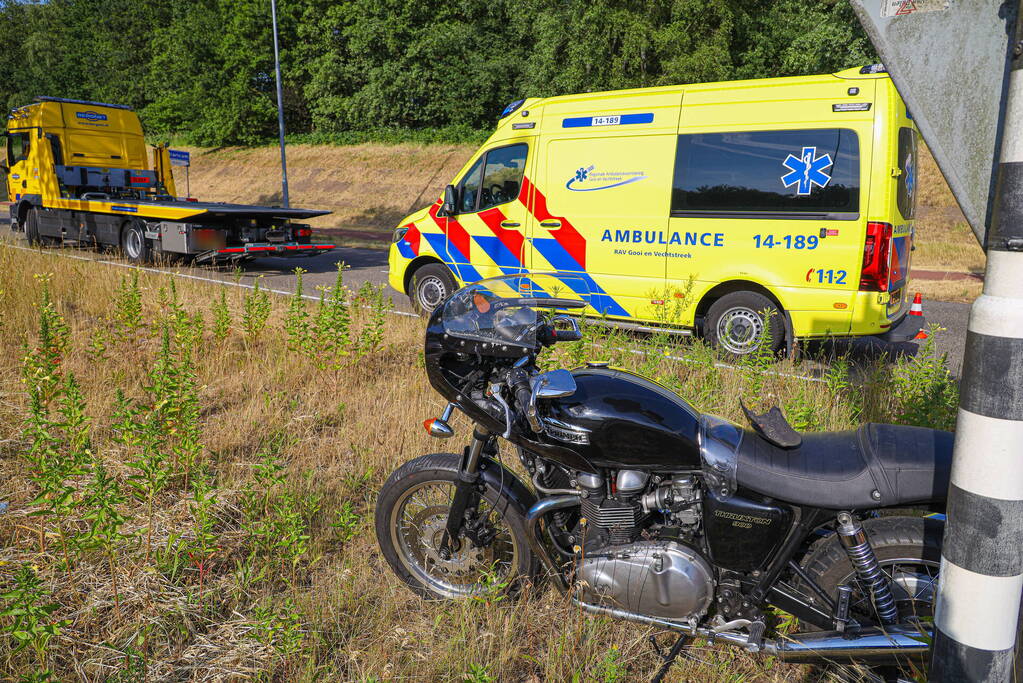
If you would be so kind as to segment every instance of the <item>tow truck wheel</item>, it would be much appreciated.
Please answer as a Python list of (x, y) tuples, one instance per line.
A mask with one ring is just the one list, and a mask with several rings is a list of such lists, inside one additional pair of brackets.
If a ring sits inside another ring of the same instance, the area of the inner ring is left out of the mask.
[(764, 350), (776, 354), (785, 344), (785, 326), (780, 309), (771, 299), (759, 293), (750, 291), (736, 291), (723, 296), (712, 304), (707, 313), (704, 324), (704, 337), (709, 344), (719, 348), (736, 359), (758, 351), (765, 344)]
[(147, 263), (150, 259), (151, 249), (148, 241), (144, 234), (142, 227), (134, 223), (128, 223), (123, 227), (121, 235), (121, 248), (124, 255), (129, 261), (139, 264)]
[(413, 308), (423, 316), (427, 316), (441, 303), (456, 290), (456, 284), (454, 278), (445, 265), (435, 263), (423, 266), (416, 270), (412, 278), (412, 284), (409, 294)]
[(24, 230), (26, 239), (30, 246), (37, 246), (41, 244), (38, 228), (38, 217), (35, 209), (33, 208), (28, 210), (25, 220)]

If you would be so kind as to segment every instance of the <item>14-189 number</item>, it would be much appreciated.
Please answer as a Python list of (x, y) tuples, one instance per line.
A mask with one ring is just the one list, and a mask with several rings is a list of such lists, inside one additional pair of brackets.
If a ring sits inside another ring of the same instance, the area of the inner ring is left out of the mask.
[(755, 248), (767, 248), (782, 247), (786, 249), (794, 249), (801, 250), (803, 249), (812, 250), (818, 247), (819, 243), (819, 237), (815, 235), (811, 235), (807, 236), (803, 235), (787, 235), (780, 237), (776, 237), (772, 235), (754, 235)]

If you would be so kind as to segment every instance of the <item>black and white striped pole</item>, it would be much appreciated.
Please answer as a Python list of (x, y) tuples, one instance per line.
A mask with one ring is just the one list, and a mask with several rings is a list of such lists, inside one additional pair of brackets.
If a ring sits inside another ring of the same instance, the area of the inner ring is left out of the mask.
[(1011, 681), (1023, 583), (1023, 67), (1023, 44), (1017, 43), (1012, 50), (1000, 158), (991, 225), (988, 231), (986, 276), (983, 293), (973, 304), (968, 328), (946, 526), (942, 554), (931, 670), (932, 681)]
[(1023, 31), (1019, 30), (1019, 0), (851, 0), (854, 9), (889, 71), (974, 232), (988, 253), (984, 292), (973, 304), (967, 335), (935, 616), (930, 680), (941, 683), (1013, 681), (1023, 579), (1023, 68)]

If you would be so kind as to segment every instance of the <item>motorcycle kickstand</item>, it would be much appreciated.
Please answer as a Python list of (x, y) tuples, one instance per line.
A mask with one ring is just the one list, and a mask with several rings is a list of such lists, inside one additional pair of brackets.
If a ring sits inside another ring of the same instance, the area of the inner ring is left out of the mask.
[(651, 635), (649, 640), (656, 654), (663, 662), (662, 666), (651, 680), (651, 683), (661, 683), (674, 662), (687, 646), (692, 639), (690, 635), (684, 633), (679, 635), (677, 639), (667, 654), (663, 654), (657, 643), (655, 636)]

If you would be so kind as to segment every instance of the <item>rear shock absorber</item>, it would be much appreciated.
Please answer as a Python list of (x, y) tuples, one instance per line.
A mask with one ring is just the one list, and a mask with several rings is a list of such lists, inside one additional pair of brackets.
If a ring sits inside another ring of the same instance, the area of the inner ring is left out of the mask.
[(889, 581), (882, 571), (872, 547), (861, 525), (848, 512), (841, 512), (837, 517), (837, 533), (860, 582), (868, 592), (878, 616), (884, 624), (896, 624), (898, 619), (898, 612)]

